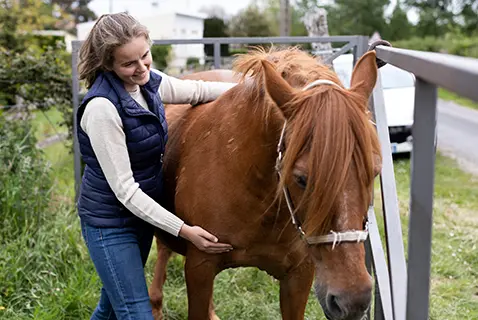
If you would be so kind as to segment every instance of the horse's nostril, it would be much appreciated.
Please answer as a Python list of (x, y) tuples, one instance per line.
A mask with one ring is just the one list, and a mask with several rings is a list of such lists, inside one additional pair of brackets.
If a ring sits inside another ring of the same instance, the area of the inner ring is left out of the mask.
[(338, 319), (342, 319), (344, 314), (345, 313), (340, 304), (339, 299), (336, 295), (330, 294), (328, 294), (326, 300), (327, 308), (329, 312), (333, 317)]
[(349, 294), (333, 294), (329, 293), (326, 297), (326, 306), (327, 310), (326, 314), (332, 319), (336, 320), (351, 319), (361, 319), (364, 315), (370, 304), (371, 294), (371, 290), (365, 290), (361, 293)]

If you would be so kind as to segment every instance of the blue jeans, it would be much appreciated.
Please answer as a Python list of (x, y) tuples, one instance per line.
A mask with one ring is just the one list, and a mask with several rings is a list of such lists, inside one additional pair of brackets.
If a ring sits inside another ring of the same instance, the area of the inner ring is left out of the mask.
[(108, 228), (99, 228), (81, 222), (82, 233), (92, 260), (103, 285), (99, 302), (91, 318), (93, 320), (153, 320), (152, 309), (149, 298), (144, 272), (144, 268), (151, 246), (154, 232), (153, 227), (143, 223), (140, 227)]

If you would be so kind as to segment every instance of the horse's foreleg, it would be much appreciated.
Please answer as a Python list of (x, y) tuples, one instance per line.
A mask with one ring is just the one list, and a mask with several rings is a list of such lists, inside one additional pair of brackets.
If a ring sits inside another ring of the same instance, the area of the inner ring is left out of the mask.
[(314, 269), (312, 264), (306, 264), (290, 272), (285, 278), (280, 281), (280, 306), (283, 320), (300, 320), (304, 319), (305, 310), (311, 286), (312, 286), (314, 274)]
[(217, 263), (212, 259), (210, 255), (196, 252), (192, 254), (188, 254), (186, 258), (185, 271), (188, 299), (188, 320), (218, 319), (214, 312), (212, 303), (214, 279), (217, 272)]
[(149, 294), (152, 307), (153, 311), (153, 315), (155, 320), (163, 320), (163, 287), (166, 280), (167, 266), (168, 261), (172, 254), (172, 251), (168, 248), (156, 237), (157, 251), (157, 258), (155, 266), (154, 275), (152, 282), (149, 289)]

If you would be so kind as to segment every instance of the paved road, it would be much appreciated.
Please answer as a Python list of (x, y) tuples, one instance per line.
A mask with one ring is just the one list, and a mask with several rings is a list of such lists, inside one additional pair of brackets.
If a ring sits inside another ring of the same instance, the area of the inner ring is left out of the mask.
[(454, 157), (464, 169), (473, 173), (478, 174), (478, 111), (468, 108), (462, 107), (450, 101), (439, 100), (438, 105), (438, 124), (437, 128), (438, 134), (438, 149), (446, 155)]

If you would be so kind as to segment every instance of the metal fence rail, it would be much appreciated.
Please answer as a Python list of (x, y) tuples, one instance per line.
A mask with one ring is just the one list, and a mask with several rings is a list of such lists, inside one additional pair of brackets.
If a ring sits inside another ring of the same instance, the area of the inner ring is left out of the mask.
[[(405, 297), (400, 285), (398, 290), (392, 286), (397, 295), (394, 299), (394, 303), (400, 301), (400, 305), (394, 304), (395, 320), (416, 319), (428, 320), (431, 255), (434, 174), (437, 108), (437, 87), (442, 87), (478, 102), (478, 91), (476, 85), (478, 81), (478, 59), (474, 59), (442, 54), (400, 49), (380, 46), (376, 48), (377, 56), (384, 61), (415, 74), (416, 80), (415, 102), (413, 132), (413, 150), (411, 164), (411, 180), (408, 261), (408, 277)], [(374, 100), (381, 105), (378, 109), (382, 109), (383, 99)], [(392, 275), (392, 285), (395, 282)]]
[[(447, 55), (377, 46), (377, 57), (386, 62), (415, 74), (416, 78), (416, 90), (413, 132), (413, 149), (411, 165), (411, 188), (408, 255), (409, 255), (408, 270), (405, 259), (401, 225), (389, 135), (386, 118), (380, 74), (370, 104), (371, 109), (374, 113), (383, 156), (383, 168), (380, 176), (385, 232), (385, 251), (382, 243), (374, 210), (369, 211), (370, 229), (370, 237), (367, 243), (367, 256), (372, 258), (366, 262), (373, 272), (376, 281), (374, 318), (390, 320), (428, 320), (431, 249), (436, 122), (437, 85), (474, 100), (478, 102), (478, 91), (476, 87), (478, 80), (478, 60)], [(335, 36), (318, 38), (306, 37), (223, 38), (163, 40), (153, 40), (154, 45), (207, 44), (214, 44), (214, 68), (221, 68), (220, 44), (290, 44), (320, 42), (347, 43), (329, 58), (329, 62), (338, 56), (352, 49), (354, 54), (354, 62), (367, 51), (369, 37), (359, 36)], [(76, 122), (76, 113), (79, 103), (79, 85), (77, 71), (79, 41), (74, 41), (72, 48), (74, 125)], [(75, 124), (74, 129), (75, 173), (76, 191), (81, 179), (81, 163)]]

